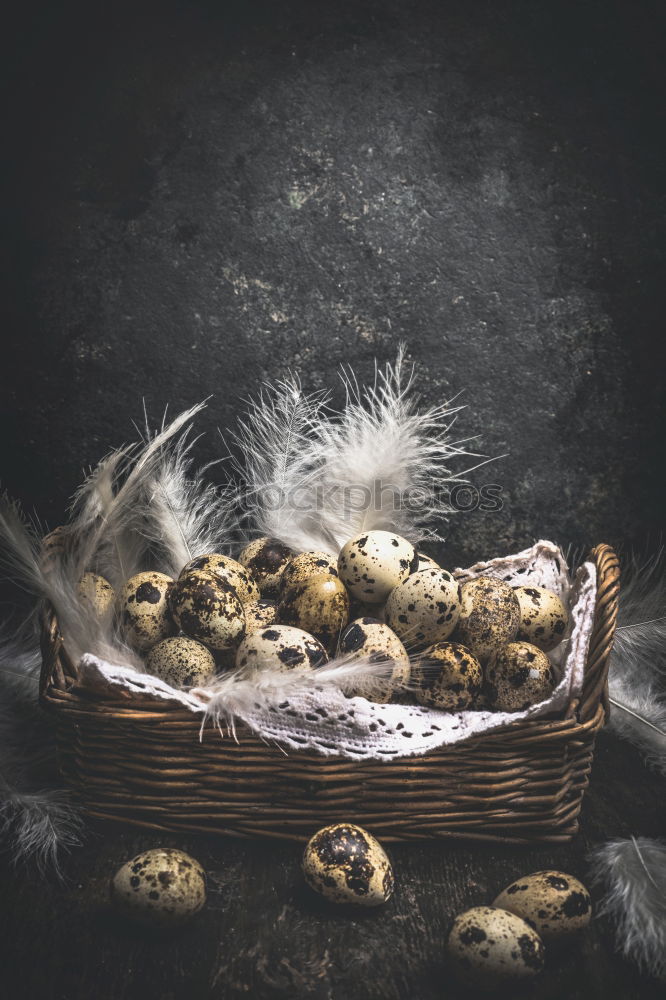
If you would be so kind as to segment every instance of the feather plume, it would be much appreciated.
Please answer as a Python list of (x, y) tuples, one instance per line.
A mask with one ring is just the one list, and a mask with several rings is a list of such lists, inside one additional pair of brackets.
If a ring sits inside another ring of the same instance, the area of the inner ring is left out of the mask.
[(616, 941), (618, 949), (629, 959), (635, 962), (642, 971), (659, 978), (666, 978), (666, 843), (652, 838), (631, 838), (611, 841), (593, 851), (591, 869), (593, 882), (604, 886), (606, 890), (598, 914), (610, 916), (616, 926)]

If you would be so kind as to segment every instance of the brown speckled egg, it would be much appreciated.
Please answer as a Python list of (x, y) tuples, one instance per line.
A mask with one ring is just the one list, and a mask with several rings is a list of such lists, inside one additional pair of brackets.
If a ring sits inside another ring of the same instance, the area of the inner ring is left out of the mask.
[(310, 578), (324, 574), (338, 577), (337, 559), (322, 551), (309, 550), (298, 554), (289, 561), (282, 574), (280, 582), (280, 594), (285, 593), (288, 588), (305, 583)]
[(551, 664), (546, 654), (535, 646), (521, 640), (507, 644), (486, 666), (485, 691), (493, 707), (501, 711), (514, 712), (523, 710), (548, 698), (555, 687), (555, 679)]
[(330, 653), (335, 648), (341, 628), (349, 621), (349, 599), (346, 589), (337, 575), (322, 574), (307, 578), (303, 583), (295, 585), (282, 592), (278, 607), (278, 618), (281, 623), (298, 627), (315, 636)]
[(561, 872), (547, 870), (537, 872), (518, 879), (501, 892), (492, 905), (505, 909), (524, 919), (545, 941), (564, 938), (581, 930), (589, 924), (592, 913), (591, 897), (584, 885), (573, 876)]
[(112, 585), (103, 577), (90, 571), (83, 575), (77, 587), (77, 594), (82, 604), (86, 605), (98, 619), (104, 618), (111, 614), (116, 601), (116, 595)]
[[(340, 640), (340, 654), (360, 658), (367, 658), (371, 664), (379, 664), (381, 673), (374, 675), (370, 666), (370, 675), (366, 678), (360, 677), (344, 688), (348, 697), (361, 696), (373, 702), (387, 703), (410, 682), (410, 660), (402, 643), (398, 637), (391, 629), (376, 618), (366, 616), (353, 621), (344, 631)], [(385, 665), (386, 674), (381, 665)]]
[(260, 596), (259, 588), (248, 569), (243, 565), (230, 557), (214, 553), (193, 558), (182, 570), (179, 577), (187, 576), (193, 570), (203, 570), (211, 573), (233, 588), (243, 604), (259, 600)]
[(520, 622), (516, 638), (534, 644), (546, 652), (552, 649), (563, 639), (568, 623), (568, 614), (560, 598), (553, 592), (545, 588), (533, 586), (521, 586), (513, 588), (520, 607)]
[(281, 624), (276, 624), (246, 636), (236, 652), (236, 667), (259, 670), (264, 667), (311, 670), (324, 664), (327, 660), (326, 650), (316, 638), (299, 628)]
[(148, 571), (134, 575), (124, 584), (117, 599), (117, 606), (121, 628), (127, 643), (139, 652), (144, 653), (162, 639), (174, 634), (177, 630), (170, 612), (169, 603), (174, 584), (171, 578), (158, 572)]
[(418, 572), (424, 569), (441, 569), (440, 565), (431, 557), (421, 552), (417, 552), (418, 562), (415, 572)]
[(235, 648), (245, 635), (245, 617), (242, 602), (232, 587), (223, 583), (219, 577), (203, 570), (193, 570), (186, 576), (179, 578), (172, 591), (170, 602), (174, 618), (182, 631), (215, 650), (225, 650)]
[(382, 604), (392, 590), (416, 569), (418, 557), (413, 546), (405, 539), (391, 532), (380, 530), (373, 530), (356, 536), (346, 543), (340, 553), (338, 561), (338, 571), (341, 579), (349, 590), (352, 597), (367, 604)]
[(216, 666), (214, 656), (203, 644), (185, 636), (166, 638), (151, 648), (146, 660), (146, 670), (174, 687), (191, 687), (200, 686), (208, 682), (215, 673)]
[(121, 866), (113, 878), (111, 884), (111, 901), (118, 912), (142, 924), (155, 927), (171, 927), (180, 925), (186, 922), (202, 909), (206, 900), (205, 875), (200, 863), (179, 849), (159, 848), (143, 852)]
[(412, 668), (412, 680), (417, 701), (423, 705), (447, 710), (458, 711), (469, 709), (482, 690), (483, 674), (481, 666), (476, 658), (465, 646), (454, 642), (441, 642), (435, 644), (425, 651)]
[(520, 609), (517, 598), (512, 588), (505, 582), (496, 578), (480, 576), (463, 584), (461, 588), (461, 607), (456, 632), (455, 639), (470, 648), (476, 657), (482, 662), (515, 637), (519, 625)]
[(409, 576), (390, 593), (385, 608), (385, 622), (396, 632), (408, 649), (421, 649), (426, 645), (447, 639), (455, 627), (460, 613), (460, 587), (448, 571), (441, 569), (424, 569)]
[(238, 561), (249, 570), (253, 578), (257, 582), (262, 596), (275, 596), (278, 591), (281, 576), (286, 566), (295, 554), (293, 550), (279, 541), (267, 537), (263, 537), (251, 541), (239, 554)]
[(484, 906), (476, 906), (462, 913), (455, 920), (448, 939), (448, 951), (459, 978), (467, 985), (478, 987), (495, 987), (512, 980), (524, 980), (533, 977), (544, 968), (544, 948), (542, 940), (532, 927), (519, 917), (505, 910)]
[(394, 878), (391, 863), (382, 846), (373, 836), (360, 827), (350, 824), (340, 823), (320, 829), (307, 844), (303, 856), (302, 867), (305, 878), (310, 887), (331, 902), (372, 907), (383, 904), (391, 897), (394, 887)]
[(267, 627), (277, 621), (277, 606), (276, 602), (268, 599), (261, 599), (257, 601), (249, 603), (244, 606), (246, 622), (246, 633), (247, 635)]

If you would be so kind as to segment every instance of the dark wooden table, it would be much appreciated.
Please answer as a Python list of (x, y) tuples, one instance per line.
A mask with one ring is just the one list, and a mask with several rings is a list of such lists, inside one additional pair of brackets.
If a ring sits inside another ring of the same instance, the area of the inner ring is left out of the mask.
[[(0, 919), (0, 974), (8, 1000), (166, 1000), (250, 997), (257, 1000), (316, 998), (323, 1000), (430, 1000), (473, 995), (455, 984), (446, 963), (445, 942), (454, 915), (469, 906), (488, 902), (516, 875), (552, 866), (586, 879), (588, 848), (610, 837), (634, 834), (659, 835), (664, 829), (664, 783), (643, 767), (636, 753), (602, 733), (584, 806), (580, 836), (570, 845), (521, 848), (447, 842), (395, 845), (390, 850), (398, 879), (394, 899), (382, 910), (354, 915), (327, 907), (304, 887), (299, 870), (300, 846), (295, 844), (159, 835), (108, 826), (92, 829), (84, 847), (68, 858), (64, 885), (3, 864), (2, 915)], [(152, 936), (115, 920), (106, 905), (109, 878), (120, 863), (147, 847), (162, 845), (179, 846), (199, 858), (209, 877), (208, 905), (189, 927), (168, 936)], [(612, 929), (600, 918), (577, 940), (559, 954), (549, 953), (545, 973), (519, 996), (544, 1000), (590, 1000), (615, 997), (646, 1000), (664, 996), (663, 986), (641, 975), (614, 952)]]

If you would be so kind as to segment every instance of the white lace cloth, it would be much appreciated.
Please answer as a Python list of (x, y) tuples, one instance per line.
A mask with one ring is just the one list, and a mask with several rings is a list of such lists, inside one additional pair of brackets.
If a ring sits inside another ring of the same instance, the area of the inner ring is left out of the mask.
[[(257, 735), (286, 749), (306, 749), (356, 759), (386, 759), (424, 754), (446, 744), (451, 744), (520, 719), (560, 713), (580, 693), (594, 615), (596, 592), (596, 571), (593, 563), (585, 563), (571, 580), (563, 552), (549, 541), (539, 541), (532, 547), (517, 554), (454, 571), (459, 581), (482, 575), (496, 576), (514, 585), (527, 583), (547, 587), (559, 595), (570, 611), (570, 626), (563, 642), (549, 655), (559, 680), (550, 698), (519, 713), (478, 711), (450, 712), (398, 704), (378, 705), (360, 697), (349, 698), (331, 686), (302, 690), (277, 704), (263, 701), (236, 713)], [(154, 676), (109, 664), (87, 653), (79, 663), (79, 686), (101, 694), (125, 695), (130, 708), (133, 693), (152, 696), (159, 703), (174, 702), (204, 717), (205, 703), (194, 694), (176, 690)]]

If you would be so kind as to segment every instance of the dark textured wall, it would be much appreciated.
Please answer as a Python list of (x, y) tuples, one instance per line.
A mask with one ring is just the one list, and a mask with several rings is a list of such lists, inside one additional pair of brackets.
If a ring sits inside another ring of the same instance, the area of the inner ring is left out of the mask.
[(214, 393), (201, 427), (210, 431), (198, 450), (203, 459), (220, 451), (214, 428), (228, 426), (257, 381), (295, 369), (311, 389), (333, 384), (336, 365), (349, 361), (366, 376), (374, 358), (391, 359), (401, 339), (420, 368), (424, 397), (432, 402), (465, 390), (460, 434), (480, 435), (480, 451), (509, 455), (475, 477), (505, 487), (502, 514), (460, 514), (450, 529), (450, 562), (504, 552), (539, 535), (573, 543), (641, 539), (663, 526), (663, 164), (661, 159), (664, 9), (656, 3), (562, 2), (338, 2), (97, 6), (53, 5), (17, 14), (7, 59), (4, 309), (5, 362), (0, 390), (4, 426), (0, 465), (3, 484), (54, 524), (85, 466), (130, 436), (143, 399), (157, 420), (167, 402), (174, 410)]

